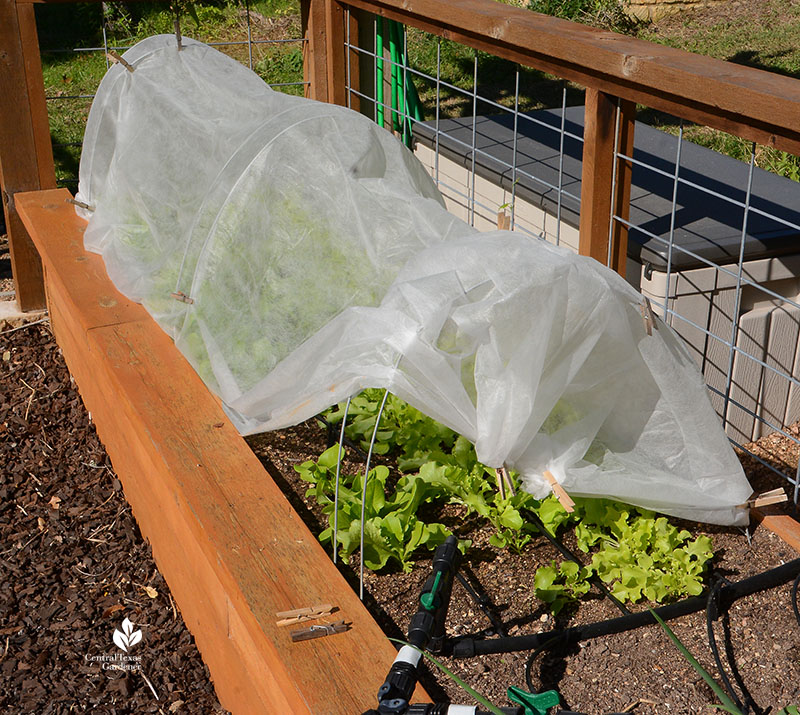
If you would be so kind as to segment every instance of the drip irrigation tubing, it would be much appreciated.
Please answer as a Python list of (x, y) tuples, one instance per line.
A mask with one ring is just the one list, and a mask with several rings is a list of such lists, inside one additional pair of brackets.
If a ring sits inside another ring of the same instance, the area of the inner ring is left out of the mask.
[[(480, 589), (480, 593), (467, 579), (460, 571), (456, 573), (456, 578), (486, 617), (489, 620), (496, 635), (503, 637), (507, 636), (502, 621), (494, 611), (493, 604), (483, 588), (478, 581), (474, 574), (470, 571), (470, 575)], [(462, 566), (462, 570), (466, 570), (465, 566)]]
[[(537, 528), (564, 557), (575, 563), (580, 567), (584, 567), (584, 564), (576, 554), (549, 532), (544, 524), (536, 513), (527, 509), (522, 510), (526, 519), (533, 523)], [(595, 574), (588, 580), (625, 615), (632, 613), (623, 603), (612, 594), (601, 580)]]
[[(480, 655), (536, 650), (551, 641), (572, 643), (630, 630), (657, 622), (648, 610), (612, 619), (545, 633), (481, 640), (470, 637), (461, 638), (452, 642), (452, 655), (457, 658), (465, 658)], [(800, 574), (800, 558), (754, 576), (726, 585), (719, 590), (720, 608), (726, 608), (739, 598), (782, 585), (793, 579), (797, 585)], [(708, 597), (697, 596), (657, 608), (655, 612), (666, 621), (703, 610), (707, 607)]]
[[(758, 707), (751, 698), (738, 671), (732, 651), (727, 624), (727, 609), (720, 609), (719, 596), (722, 587), (725, 582), (721, 579), (714, 583), (708, 594), (706, 612), (706, 622), (710, 648), (723, 686), (727, 693), (738, 708), (742, 711), (743, 715), (748, 715), (752, 709), (759, 713)], [(714, 631), (713, 622), (722, 618), (726, 657), (731, 674), (739, 687), (743, 697), (740, 699), (731, 682), (723, 665)]]
[[(320, 422), (326, 431), (326, 442), (328, 448), (340, 442), (340, 437), (336, 435), (337, 427), (341, 426), (337, 423), (331, 423), (327, 418), (322, 415), (317, 415), (314, 419)], [(353, 450), (354, 454), (362, 460), (366, 459), (367, 453), (362, 449), (360, 445), (351, 439), (345, 436), (342, 442), (343, 445)]]

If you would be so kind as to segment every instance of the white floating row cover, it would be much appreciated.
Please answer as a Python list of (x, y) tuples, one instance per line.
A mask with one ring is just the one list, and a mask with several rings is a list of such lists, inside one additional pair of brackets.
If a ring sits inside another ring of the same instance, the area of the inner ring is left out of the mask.
[(511, 232), (480, 233), (446, 212), (439, 190), (409, 150), (366, 117), (345, 108), (274, 92), (252, 71), (207, 46), (187, 39), (179, 52), (174, 36), (156, 36), (142, 41), (123, 55), (134, 71), (113, 65), (100, 85), (89, 116), (81, 161), (78, 199), (91, 206), (84, 246), (103, 255), (109, 275), (124, 295), (143, 304), (223, 403), (242, 434), (286, 427), (306, 419), (368, 386), (385, 388), (473, 441), (484, 464), (518, 469), (529, 492), (541, 498), (552, 490), (542, 474), (548, 469), (571, 495), (609, 497), (685, 518), (722, 524), (745, 523), (751, 488), (711, 406), (700, 373), (678, 337), (659, 320), (649, 336), (641, 314), (641, 296), (612, 270), (544, 242)]

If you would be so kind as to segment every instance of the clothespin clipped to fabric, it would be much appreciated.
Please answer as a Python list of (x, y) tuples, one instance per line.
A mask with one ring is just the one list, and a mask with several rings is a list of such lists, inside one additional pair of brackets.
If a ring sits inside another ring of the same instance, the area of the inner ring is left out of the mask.
[(505, 209), (501, 209), (497, 215), (497, 226), (498, 230), (510, 230), (511, 219), (510, 215), (506, 213)]
[(181, 9), (179, 1), (175, 0), (171, 3), (170, 8), (174, 14), (173, 22), (175, 35), (177, 43), (177, 48), (179, 52), (183, 49), (182, 42), (182, 37), (180, 25), (180, 13)]
[(657, 323), (649, 298), (643, 296), (644, 301), (640, 306), (640, 311), (643, 319), (646, 332), (649, 337), (653, 334), (653, 329), (657, 329)]
[(180, 301), (187, 304), (193, 304), (194, 300), (181, 291), (170, 293), (170, 297)]
[(498, 491), (502, 499), (506, 499), (507, 495), (506, 488), (510, 492), (512, 496), (516, 496), (516, 489), (510, 476), (507, 469), (503, 466), (495, 469), (496, 475)]
[(87, 204), (83, 202), (77, 200), (73, 198), (70, 198), (66, 201), (71, 204), (79, 207), (89, 211), (94, 211), (94, 208)]
[(322, 604), (286, 611), (279, 612), (275, 614), (278, 619), (277, 623), (278, 627), (283, 626), (293, 625), (307, 621), (317, 619), (329, 615), (339, 609), (329, 604)]
[(788, 497), (782, 487), (774, 489), (753, 497), (743, 504), (739, 505), (742, 508), (758, 508), (788, 501)]
[(575, 504), (569, 495), (558, 482), (549, 470), (545, 470), (543, 473), (544, 478), (548, 481), (557, 499), (568, 513), (573, 513)]
[(120, 55), (114, 50), (110, 50), (106, 53), (106, 57), (113, 63), (118, 63), (127, 69), (130, 73), (134, 72), (135, 68), (129, 63)]
[(343, 620), (340, 620), (329, 624), (322, 624), (314, 625), (304, 628), (291, 631), (290, 635), (293, 642), (298, 642), (313, 639), (344, 632), (350, 630), (350, 625)]

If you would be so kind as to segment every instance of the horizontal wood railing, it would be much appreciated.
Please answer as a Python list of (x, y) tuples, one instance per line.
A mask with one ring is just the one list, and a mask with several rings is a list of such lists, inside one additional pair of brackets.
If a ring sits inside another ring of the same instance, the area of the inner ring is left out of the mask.
[[(624, 155), (632, 145), (636, 103), (794, 154), (800, 154), (800, 80), (734, 64), (486, 0), (301, 0), (306, 80), (310, 83), (308, 94), (318, 100), (346, 104), (346, 64), (358, 61), (357, 53), (346, 54), (346, 37), (358, 37), (358, 20), (370, 12), (580, 84), (588, 88), (582, 185), (586, 188), (581, 207), (580, 252), (624, 270), (627, 238), (625, 226), (611, 220), (612, 212), (625, 218), (629, 196), (629, 163), (616, 157), (615, 146)], [(43, 299), (39, 261), (15, 213), (13, 197), (17, 191), (54, 187), (55, 183), (33, 9), (35, 2), (68, 2), (72, 0), (0, 0), (0, 94), (13, 98), (0, 113), (0, 170), (18, 299), (23, 309), (42, 307)]]
[[(325, 76), (325, 83), (312, 83), (313, 98), (345, 104), (346, 65), (345, 37), (358, 37), (356, 24), (361, 12), (379, 15), (587, 87), (585, 135), (580, 226), (580, 252), (609, 264), (624, 275), (628, 230), (619, 222), (612, 222), (612, 206), (616, 215), (626, 218), (630, 189), (630, 163), (615, 157), (615, 148), (629, 157), (632, 146), (636, 103), (794, 154), (800, 154), (800, 80), (707, 57), (486, 0), (305, 0), (308, 14), (314, 18), (315, 31), (309, 38), (310, 77)], [(618, 104), (621, 110), (618, 123), (615, 116)]]
[[(142, 436), (148, 423), (168, 426), (144, 398), (161, 399), (156, 392), (140, 390), (147, 380), (125, 351), (168, 353), (174, 379), (189, 369), (136, 306), (124, 306), (133, 315), (111, 322), (85, 322), (97, 311), (94, 283), (82, 282), (59, 263), (101, 259), (82, 255), (79, 229), (61, 191), (43, 203), (33, 195), (21, 200), (29, 229), (41, 227), (37, 240), (47, 255), (53, 321), (60, 341), (71, 346), (69, 361), (87, 399), (104, 418), (98, 428), (123, 470), (128, 469), (136, 513), (143, 515), (143, 531), (152, 531), (156, 557), (163, 562), (201, 644), (224, 701), (245, 711), (328, 712), (309, 662), (328, 668), (341, 649), (373, 662), (369, 683), (342, 687), (342, 713), (372, 702), (373, 677), (391, 657), (391, 650), (357, 603), (341, 590), (341, 602), (357, 617), (359, 644), (349, 636), (324, 644), (324, 656), (304, 661), (300, 649), (288, 650), (270, 619), (275, 608), (289, 604), (290, 594), (253, 581), (252, 564), (257, 564), (263, 580), (270, 580), (285, 567), (259, 550), (271, 543), (272, 527), (259, 527), (256, 540), (248, 531), (253, 501), (244, 492), (257, 490), (279, 501), (273, 485), (260, 484), (263, 477), (199, 382), (192, 389), (205, 406), (201, 419), (187, 402), (184, 415), (196, 428), (194, 435), (176, 434), (176, 442), (162, 453)], [(630, 156), (637, 103), (800, 155), (800, 81), (536, 14), (488, 0), (302, 0), (305, 70), (311, 98), (347, 104), (347, 67), (359, 58), (346, 48), (346, 37), (358, 37), (358, 24), (371, 12), (586, 86), (587, 92), (579, 250), (624, 271), (627, 237), (624, 227), (611, 217), (627, 215), (630, 167), (614, 150)], [(40, 308), (45, 300), (41, 261), (18, 212), (16, 194), (56, 186), (33, 4), (42, 0), (0, 0), (0, 181), (18, 300), (24, 310)], [(142, 495), (150, 488), (165, 489), (164, 500), (194, 555), (187, 561), (171, 540), (164, 523)], [(318, 546), (287, 511), (286, 517), (303, 536), (289, 558), (298, 564), (298, 552), (315, 563), (324, 556)], [(125, 426), (138, 441), (127, 442), (104, 390), (126, 395)], [(320, 598), (331, 583), (344, 587), (331, 565), (320, 571), (306, 597)], [(211, 598), (198, 598), (188, 578), (202, 578), (212, 585)], [(149, 484), (142, 469), (156, 468), (170, 482)], [(238, 481), (229, 484), (227, 473), (234, 463), (225, 450), (235, 450)], [(86, 372), (90, 352), (98, 372)], [(203, 448), (204, 459), (195, 461), (196, 442)], [(246, 549), (230, 540), (232, 528)], [(181, 498), (168, 505), (169, 489)], [(225, 430), (207, 428), (225, 422)], [(241, 482), (241, 494), (229, 490)], [(350, 673), (350, 661), (340, 667)], [(235, 529), (227, 522), (236, 515)]]

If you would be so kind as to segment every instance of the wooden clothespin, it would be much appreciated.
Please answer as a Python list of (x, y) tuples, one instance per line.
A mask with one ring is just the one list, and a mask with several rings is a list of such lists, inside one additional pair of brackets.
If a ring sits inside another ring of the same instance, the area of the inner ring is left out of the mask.
[(131, 64), (126, 61), (123, 57), (113, 50), (109, 50), (106, 54), (106, 57), (113, 63), (118, 63), (125, 67), (129, 72), (133, 73), (135, 69)]
[(313, 639), (344, 632), (350, 630), (350, 625), (343, 620), (340, 620), (333, 623), (313, 625), (305, 628), (295, 630), (290, 633), (293, 642), (298, 642)]
[(181, 291), (177, 291), (170, 294), (171, 297), (184, 303), (189, 304), (193, 304), (194, 300)]
[(644, 301), (640, 306), (640, 311), (643, 319), (646, 332), (648, 336), (652, 336), (653, 329), (657, 329), (657, 323), (649, 298), (643, 296)]
[(574, 502), (569, 495), (558, 482), (549, 470), (545, 470), (543, 473), (544, 478), (548, 481), (557, 499), (568, 513), (574, 512)]
[(502, 499), (506, 499), (506, 488), (510, 492), (512, 496), (516, 496), (516, 489), (510, 476), (507, 469), (503, 466), (496, 469), (496, 474), (498, 490)]
[(94, 208), (84, 202), (79, 201), (73, 198), (68, 198), (67, 202), (89, 211), (94, 211)]
[(329, 615), (338, 609), (330, 604), (322, 604), (286, 611), (279, 612), (275, 614), (278, 619), (277, 626), (284, 626), (293, 625), (307, 621), (317, 619)]
[(497, 226), (498, 230), (510, 230), (511, 219), (510, 215), (506, 213), (505, 209), (501, 209), (497, 215)]
[(505, 483), (502, 476), (501, 471), (502, 468), (496, 468), (496, 481), (498, 493), (501, 499), (505, 500), (507, 496), (505, 488)]
[(788, 497), (782, 487), (774, 489), (753, 497), (743, 504), (738, 506), (742, 508), (758, 508), (774, 504), (788, 501)]

